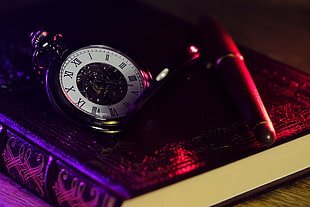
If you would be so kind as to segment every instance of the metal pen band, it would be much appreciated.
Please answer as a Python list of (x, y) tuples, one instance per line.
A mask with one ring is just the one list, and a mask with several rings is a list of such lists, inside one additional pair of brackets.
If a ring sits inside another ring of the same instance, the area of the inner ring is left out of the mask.
[(253, 127), (252, 129), (255, 130), (259, 125), (268, 124), (268, 122), (266, 121), (262, 121), (258, 123), (254, 126)]
[(243, 61), (244, 59), (244, 58), (241, 54), (237, 54), (232, 52), (230, 52), (226, 54), (222, 56), (221, 56), (216, 60), (216, 64), (214, 65), (218, 66), (224, 59), (229, 58), (237, 58)]

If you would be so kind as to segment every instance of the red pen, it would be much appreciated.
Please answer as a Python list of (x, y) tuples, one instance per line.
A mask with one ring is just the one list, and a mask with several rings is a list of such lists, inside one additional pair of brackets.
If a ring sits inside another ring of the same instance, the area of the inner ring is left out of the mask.
[(256, 138), (260, 142), (265, 146), (269, 146), (274, 143), (276, 135), (274, 128), (257, 89), (244, 61), (243, 57), (232, 38), (220, 24), (214, 19), (210, 17), (207, 17), (201, 20), (201, 29), (203, 45), (203, 49), (205, 49), (209, 57), (214, 64), (215, 69), (219, 75), (237, 105), (239, 106), (240, 110), (246, 119)]

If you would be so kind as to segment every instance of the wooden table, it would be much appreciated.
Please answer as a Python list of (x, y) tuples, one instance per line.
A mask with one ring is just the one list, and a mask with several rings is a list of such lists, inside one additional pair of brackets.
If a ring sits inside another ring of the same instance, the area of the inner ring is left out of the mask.
[[(190, 1), (182, 0), (140, 0), (152, 5), (193, 23), (197, 23), (199, 16), (209, 14), (216, 16), (238, 42), (246, 46), (287, 64), (293, 66), (310, 74), (310, 61), (309, 57), (310, 39), (310, 1), (306, 0), (285, 0), (281, 1), (277, 0), (255, 0), (251, 1), (241, 0), (236, 1), (214, 0), (210, 1), (200, 0), (194, 0)], [(304, 177), (272, 190), (235, 204), (235, 206), (241, 207), (246, 206), (297, 206), (310, 206), (310, 177)], [(50, 206), (21, 187), (9, 178), (0, 173), (0, 207), (24, 207), (38, 206), (43, 207)]]
[(5, 175), (1, 173), (0, 174), (0, 207), (46, 207), (51, 206), (39, 198), (35, 196), (30, 192), (19, 185)]

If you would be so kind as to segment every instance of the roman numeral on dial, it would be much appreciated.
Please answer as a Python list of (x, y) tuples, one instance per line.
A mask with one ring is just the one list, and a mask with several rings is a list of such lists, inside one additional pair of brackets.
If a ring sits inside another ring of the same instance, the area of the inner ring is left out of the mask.
[(127, 108), (129, 108), (131, 104), (126, 101), (122, 104)]
[(127, 66), (127, 64), (123, 62), (119, 64), (119, 66), (122, 70), (123, 69)]
[(118, 113), (116, 109), (114, 108), (109, 108), (109, 109), (111, 116), (118, 116)]
[(90, 59), (92, 60), (93, 58), (91, 54), (92, 53), (88, 53)]
[(77, 103), (76, 103), (80, 108), (84, 106), (86, 102), (81, 98), (80, 97)]
[(70, 71), (64, 71), (64, 77), (68, 77), (72, 79), (73, 77), (73, 75), (74, 73)]
[(134, 95), (139, 95), (139, 91), (131, 91), (131, 93), (136, 94)]
[(130, 75), (132, 76), (128, 76), (128, 78), (130, 82), (137, 81), (137, 77), (134, 75)]
[(107, 61), (109, 61), (110, 57), (110, 55), (108, 54), (106, 54), (105, 59)]
[(66, 92), (69, 93), (70, 91), (75, 92), (74, 86), (69, 87), (71, 88), (65, 88)]
[(90, 112), (94, 115), (99, 114), (100, 113), (100, 109), (97, 107), (93, 106), (92, 108), (92, 112)]
[(72, 63), (76, 66), (74, 67), (77, 67), (83, 62), (77, 58), (74, 59), (70, 62)]

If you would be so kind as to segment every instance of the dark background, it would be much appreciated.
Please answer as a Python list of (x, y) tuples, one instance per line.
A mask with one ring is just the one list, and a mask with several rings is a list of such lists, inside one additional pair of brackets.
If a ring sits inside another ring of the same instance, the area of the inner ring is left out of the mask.
[(238, 42), (257, 51), (261, 52), (276, 59), (310, 73), (310, 57), (309, 53), (310, 43), (310, 1), (306, 0), (234, 0), (229, 1), (221, 0), (194, 0), (190, 1), (184, 0), (141, 0), (171, 13), (192, 23), (196, 24), (200, 16), (208, 14), (216, 16), (226, 27), (227, 29)]
[[(139, 1), (171, 14), (191, 23), (196, 24), (200, 16), (208, 14), (216, 16), (239, 43), (306, 72), (310, 73), (310, 60), (309, 56), (310, 40), (310, 1), (306, 0), (254, 0), (250, 1), (244, 0), (232, 0), (230, 1), (220, 0), (140, 0)], [(1, 4), (0, 10), (0, 14), (6, 11), (11, 11), (15, 8), (20, 7), (38, 2), (51, 2), (57, 5), (66, 1), (44, 0), (11, 0)], [(120, 2), (119, 8), (124, 7)], [(23, 24), (22, 18), (18, 23)], [(2, 22), (8, 20), (1, 18)], [(87, 1), (90, 5), (93, 1)], [(101, 9), (104, 14), (104, 8)]]

